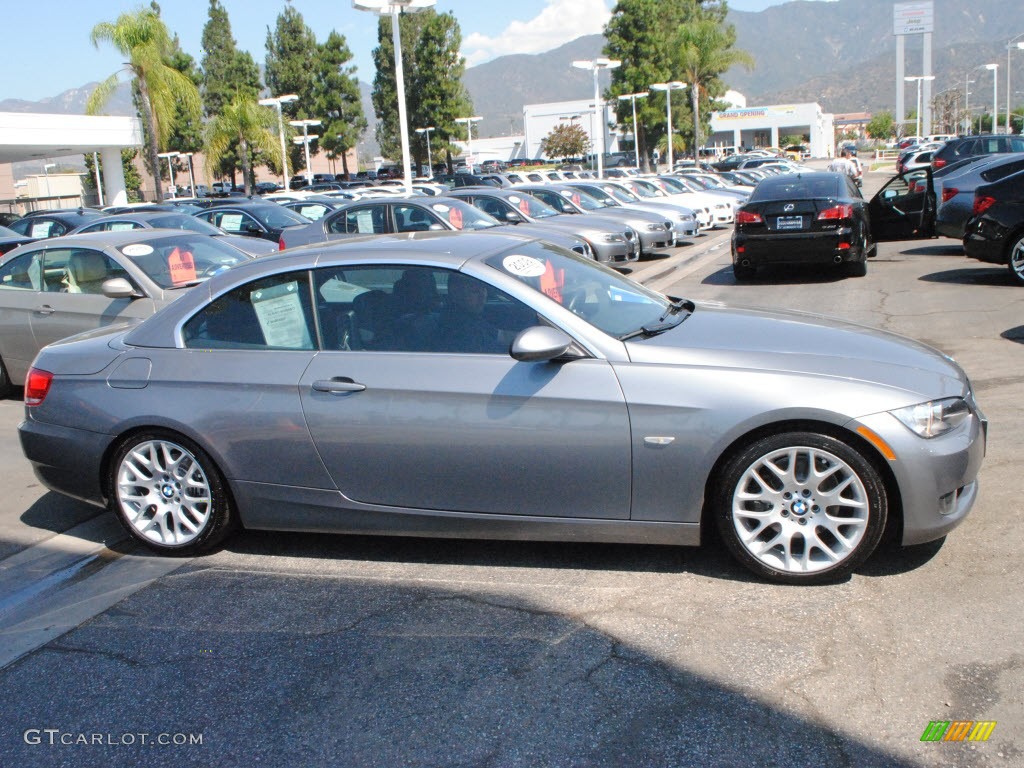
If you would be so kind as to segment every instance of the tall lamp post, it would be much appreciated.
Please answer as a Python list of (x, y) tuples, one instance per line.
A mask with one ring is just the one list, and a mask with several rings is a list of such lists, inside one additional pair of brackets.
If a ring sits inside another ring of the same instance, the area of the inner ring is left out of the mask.
[(304, 149), (307, 181), (312, 184), (312, 176), (309, 149), (309, 142), (320, 137), (317, 135), (311, 135), (307, 132), (310, 126), (320, 125), (321, 121), (317, 119), (304, 119), (302, 120), (289, 121), (289, 125), (296, 127), (301, 127), (303, 131), (303, 136), (300, 140), (297, 136), (294, 140), (295, 144), (303, 143)]
[(264, 106), (275, 106), (277, 111), (279, 132), (281, 146), (282, 158), (283, 187), (286, 192), (290, 191), (288, 165), (287, 164), (287, 154), (283, 121), (282, 104), (293, 102), (298, 100), (298, 96), (294, 94), (287, 94), (276, 97), (272, 97), (259, 100), (258, 104)]
[(975, 82), (975, 81), (969, 79), (969, 75), (965, 75), (965, 104), (964, 108), (966, 125), (965, 132), (969, 136), (972, 132), (973, 121), (970, 115), (969, 98), (970, 93), (969, 89), (969, 85)]
[(1019, 38), (1024, 37), (1024, 33), (1022, 33), (1011, 39), (1007, 45), (1007, 61), (1006, 78), (1007, 82), (1006, 89), (1007, 94), (1006, 105), (1006, 112), (1005, 133), (1008, 134), (1012, 133), (1011, 122), (1011, 61), (1010, 57), (1013, 49), (1024, 50), (1024, 41), (1019, 41)]
[(671, 81), (664, 83), (654, 83), (649, 86), (652, 90), (665, 91), (666, 95), (667, 133), (668, 169), (670, 173), (674, 168), (673, 142), (672, 131), (671, 106), (671, 91), (685, 89), (688, 85), (680, 81)]
[(917, 82), (917, 88), (916, 126), (915, 134), (919, 139), (921, 136), (921, 107), (922, 89), (921, 85), (922, 81), (934, 81), (936, 76), (930, 75), (928, 76), (907, 76), (903, 79), (907, 82)]
[[(169, 168), (169, 172), (171, 195), (172, 199), (176, 197), (176, 186), (172, 158), (179, 156), (180, 152), (166, 152), (164, 153), (159, 153), (158, 157), (167, 159)], [(159, 169), (157, 169), (157, 173), (159, 173)]]
[(598, 142), (595, 152), (597, 159), (597, 174), (599, 179), (603, 177), (603, 164), (605, 120), (599, 89), (599, 74), (601, 69), (613, 69), (621, 66), (621, 61), (602, 57), (591, 60), (577, 60), (572, 62), (573, 67), (591, 70), (593, 74), (594, 92), (595, 125)]
[(47, 198), (52, 197), (48, 170), (57, 166), (53, 163), (44, 163), (44, 174), (46, 178)]
[(389, 15), (391, 19), (393, 41), (396, 85), (399, 115), (399, 123), (404, 175), (404, 184), (407, 194), (412, 194), (412, 183), (407, 116), (399, 21), (399, 12), (414, 13), (436, 5), (436, 0), (352, 0), (353, 9), (376, 13), (381, 16)]
[(471, 116), (473, 117), (455, 118), (455, 122), (466, 124), (468, 134), (467, 153), (468, 151), (467, 166), (468, 170), (471, 174), (473, 171), (472, 134), (472, 123), (482, 120), (482, 116)]
[(997, 87), (998, 69), (999, 64), (995, 63), (983, 65), (985, 69), (992, 71), (993, 75), (993, 109), (992, 132), (995, 133), (997, 129), (998, 123)]
[(433, 179), (433, 167), (430, 140), (430, 131), (435, 129), (434, 125), (426, 127), (415, 129), (417, 134), (426, 134), (427, 157), (427, 161), (429, 173), (429, 178)]
[(624, 100), (628, 99), (632, 102), (633, 131), (635, 155), (635, 163), (637, 168), (640, 168), (640, 163), (638, 137), (638, 128), (636, 106), (636, 99), (648, 96), (649, 92), (641, 92), (621, 95), (617, 96), (619, 100)]

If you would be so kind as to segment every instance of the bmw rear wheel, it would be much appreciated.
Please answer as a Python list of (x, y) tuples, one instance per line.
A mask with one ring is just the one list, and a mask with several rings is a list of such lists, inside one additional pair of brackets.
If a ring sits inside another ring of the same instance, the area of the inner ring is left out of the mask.
[(163, 554), (192, 555), (212, 548), (230, 532), (234, 517), (224, 484), (213, 462), (205, 452), (184, 437), (160, 431), (135, 435), (124, 443), (117, 452), (111, 465), (108, 494), (113, 509), (130, 535), (152, 549)]
[(13, 386), (9, 375), (5, 365), (2, 359), (0, 359), (0, 398), (4, 398), (11, 394), (13, 390)]
[(1008, 267), (1011, 274), (1015, 281), (1020, 285), (1024, 285), (1024, 233), (1017, 236), (1010, 249), (1008, 260)]
[(724, 468), (717, 503), (717, 526), (727, 546), (737, 560), (759, 576), (781, 583), (810, 584), (829, 582), (846, 577), (874, 551), (882, 537), (887, 515), (887, 496), (880, 473), (868, 459), (851, 445), (826, 435), (810, 432), (793, 432), (763, 437), (733, 457)]

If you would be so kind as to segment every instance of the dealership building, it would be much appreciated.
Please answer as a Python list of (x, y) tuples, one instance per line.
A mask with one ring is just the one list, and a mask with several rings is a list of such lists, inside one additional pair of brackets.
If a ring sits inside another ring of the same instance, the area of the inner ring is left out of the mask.
[(808, 146), (813, 157), (831, 157), (834, 143), (834, 130), (833, 115), (823, 112), (820, 105), (816, 103), (796, 104), (738, 108), (712, 113), (710, 123), (711, 133), (706, 142), (706, 147), (735, 148), (779, 147), (781, 137), (792, 135), (809, 137)]

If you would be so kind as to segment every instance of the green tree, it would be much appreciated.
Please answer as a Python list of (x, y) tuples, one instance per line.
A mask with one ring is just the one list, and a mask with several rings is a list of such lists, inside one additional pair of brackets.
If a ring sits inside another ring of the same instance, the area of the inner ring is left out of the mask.
[[(159, 148), (167, 146), (177, 112), (198, 115), (201, 105), (198, 91), (191, 79), (167, 63), (173, 51), (173, 43), (166, 27), (154, 9), (141, 9), (134, 12), (121, 14), (115, 22), (100, 22), (91, 31), (91, 42), (97, 47), (104, 42), (113, 45), (126, 59), (125, 68), (130, 74), (137, 89), (143, 126), (146, 133), (150, 168), (157, 168)], [(99, 85), (89, 97), (86, 108), (87, 114), (97, 115), (116, 90), (118, 73), (114, 73)], [(162, 181), (159, 173), (154, 173), (154, 180), (157, 199), (163, 198)]]
[[(315, 69), (312, 65), (317, 58), (319, 49), (314, 32), (305, 22), (301, 14), (288, 4), (277, 18), (273, 32), (268, 28), (266, 42), (265, 76), (266, 84), (272, 95), (294, 94), (298, 96), (298, 101), (283, 104), (282, 109), (286, 120), (322, 118), (326, 115), (314, 114)], [(297, 170), (305, 167), (304, 151), (301, 145), (290, 145), (289, 158), (290, 167)], [(309, 150), (315, 155), (319, 148), (314, 143)]]
[(216, 165), (237, 146), (237, 153), (242, 169), (245, 195), (251, 194), (252, 174), (252, 152), (257, 151), (266, 156), (277, 158), (279, 163), (280, 150), (279, 142), (272, 129), (276, 122), (276, 116), (272, 111), (259, 106), (255, 100), (243, 94), (237, 94), (233, 101), (222, 108), (221, 113), (213, 118), (207, 125), (205, 151), (211, 164)]
[(256, 100), (262, 88), (258, 66), (248, 52), (238, 50), (231, 28), (227, 12), (218, 0), (209, 0), (208, 19), (203, 29), (201, 43), (203, 52), (202, 63), (202, 93), (205, 114), (209, 117), (219, 114), (225, 105), (231, 102), (237, 94), (244, 94)]
[(571, 157), (579, 157), (587, 154), (590, 150), (591, 143), (587, 134), (581, 125), (575, 122), (567, 124), (560, 124), (554, 127), (550, 133), (541, 140), (540, 149), (547, 157), (564, 159)]
[(873, 115), (866, 127), (867, 136), (877, 140), (887, 140), (895, 134), (895, 123), (892, 113), (887, 111), (883, 111)]
[(363, 113), (360, 90), (354, 67), (349, 65), (352, 55), (344, 36), (332, 30), (325, 42), (319, 46), (314, 68), (313, 112), (326, 118), (321, 133), (320, 145), (332, 159), (341, 156), (343, 172), (346, 176), (350, 173), (347, 160), (347, 152), (357, 144), (367, 126), (367, 121)]
[(724, 23), (725, 3), (720, 6), (710, 7), (677, 29), (672, 38), (670, 48), (675, 65), (674, 69), (688, 85), (693, 124), (692, 145), (695, 158), (702, 141), (701, 104), (706, 111), (710, 109), (712, 99), (725, 93), (725, 87), (719, 76), (737, 63), (751, 69), (755, 63), (749, 53), (733, 48), (736, 36), (734, 27)]
[[(409, 134), (413, 137), (415, 128), (433, 126), (432, 138), (440, 147), (447, 147), (452, 138), (466, 138), (466, 129), (454, 119), (472, 115), (472, 103), (462, 81), (466, 62), (458, 53), (461, 46), (461, 30), (453, 15), (448, 13), (438, 14), (433, 9), (414, 14), (404, 14), (399, 17)], [(376, 70), (372, 94), (373, 106), (378, 117), (377, 138), (383, 156), (400, 158), (400, 136), (391, 19), (381, 17), (378, 28), (378, 45), (373, 52)], [(410, 141), (410, 150), (417, 165), (421, 166), (427, 154), (424, 143)], [(447, 163), (451, 166), (451, 150), (445, 152)]]

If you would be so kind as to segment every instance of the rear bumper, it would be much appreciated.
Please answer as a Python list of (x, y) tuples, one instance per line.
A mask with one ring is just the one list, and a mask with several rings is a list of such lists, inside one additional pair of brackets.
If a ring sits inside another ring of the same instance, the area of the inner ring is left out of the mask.
[(61, 427), (27, 419), (17, 427), (23, 453), (32, 465), (35, 475), (45, 487), (55, 492), (99, 506), (106, 506), (102, 485), (103, 459), (113, 440), (113, 436), (65, 427)]
[(866, 257), (855, 244), (856, 238), (852, 228), (844, 227), (833, 231), (789, 234), (775, 233), (752, 235), (734, 231), (732, 242), (733, 263), (748, 262), (752, 265), (785, 264), (827, 264), (861, 260)]

